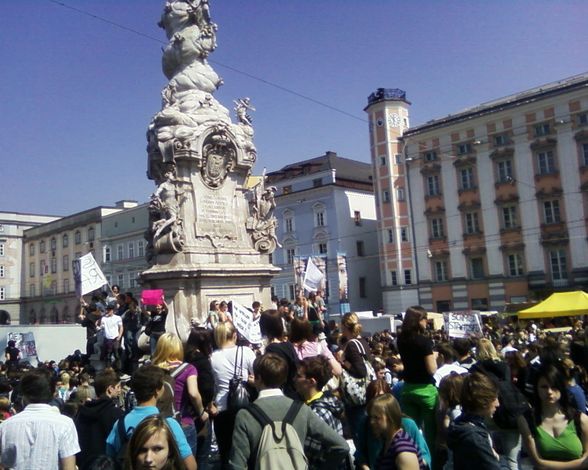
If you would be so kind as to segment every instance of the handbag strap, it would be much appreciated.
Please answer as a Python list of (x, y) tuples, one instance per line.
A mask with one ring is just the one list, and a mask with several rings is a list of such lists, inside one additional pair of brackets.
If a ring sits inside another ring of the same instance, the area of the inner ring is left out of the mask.
[[(242, 377), (242, 365), (244, 352), (241, 347), (237, 346), (236, 354), (235, 357), (235, 361), (234, 372), (233, 377)], [(239, 352), (240, 348), (241, 350), (241, 360), (239, 366), (239, 375), (237, 375), (237, 368)]]
[(357, 339), (353, 339), (349, 342), (356, 344), (359, 352), (364, 358), (366, 356), (366, 352), (364, 347), (362, 343)]

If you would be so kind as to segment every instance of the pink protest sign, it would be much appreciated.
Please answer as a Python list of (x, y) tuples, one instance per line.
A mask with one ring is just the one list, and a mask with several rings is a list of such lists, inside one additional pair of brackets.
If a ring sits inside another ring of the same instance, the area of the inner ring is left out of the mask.
[(141, 301), (143, 305), (157, 305), (162, 303), (163, 293), (164, 295), (163, 289), (153, 289), (149, 290), (143, 290), (141, 294)]

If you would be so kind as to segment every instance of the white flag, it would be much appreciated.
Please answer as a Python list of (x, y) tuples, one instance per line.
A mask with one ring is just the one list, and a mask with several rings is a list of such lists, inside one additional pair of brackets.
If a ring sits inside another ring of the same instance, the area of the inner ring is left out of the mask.
[(235, 301), (232, 301), (232, 320), (234, 325), (238, 332), (242, 334), (251, 344), (261, 344), (262, 340), (259, 322), (259, 317), (254, 320), (253, 317), (253, 312)]
[(73, 265), (74, 277), (76, 285), (76, 292), (81, 296), (93, 291), (103, 286), (108, 283), (102, 271), (91, 253), (89, 253), (73, 261)]
[(320, 287), (321, 282), (323, 279), (324, 275), (314, 263), (311, 256), (310, 258), (309, 256), (303, 283), (303, 288), (310, 292), (316, 292)]

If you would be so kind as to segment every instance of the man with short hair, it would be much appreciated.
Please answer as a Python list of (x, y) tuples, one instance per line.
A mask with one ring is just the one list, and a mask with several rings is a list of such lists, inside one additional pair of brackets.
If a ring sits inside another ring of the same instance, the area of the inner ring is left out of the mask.
[(60, 414), (58, 410), (48, 404), (52, 397), (51, 387), (47, 375), (38, 370), (34, 370), (25, 374), (21, 380), (20, 387), (26, 407), (23, 411), (5, 421), (0, 424), (0, 467), (21, 470), (42, 470), (49, 469), (74, 470), (76, 466), (75, 455), (80, 451), (76, 429), (74, 423), (71, 418)]
[(100, 319), (100, 326), (104, 332), (104, 340), (101, 357), (101, 360), (106, 361), (106, 366), (110, 366), (111, 354), (113, 355), (116, 362), (118, 363), (120, 342), (123, 334), (123, 325), (121, 317), (117, 315), (114, 315), (115, 306), (111, 303), (107, 306), (105, 315)]
[(117, 373), (111, 369), (106, 369), (96, 375), (94, 386), (98, 398), (85, 404), (80, 408), (75, 420), (81, 451), (76, 458), (78, 467), (83, 470), (97, 457), (106, 453), (106, 440), (115, 422), (125, 414), (115, 403), (121, 392), (121, 381)]
[[(120, 419), (123, 419), (127, 442), (133, 432), (142, 420), (150, 416), (160, 414), (156, 405), (157, 399), (164, 394), (164, 370), (158, 366), (149, 365), (140, 367), (133, 375), (131, 381), (131, 387), (135, 395), (138, 404), (130, 412)], [(196, 470), (196, 462), (181, 426), (174, 417), (167, 417), (166, 421), (171, 430), (187, 470)], [(118, 431), (118, 419), (106, 439), (106, 454), (112, 457), (116, 457), (124, 444)]]
[[(272, 353), (268, 353), (255, 360), (254, 367), (255, 384), (259, 391), (259, 396), (255, 403), (274, 422), (283, 421), (293, 401), (289, 398), (285, 397), (280, 388), (286, 381), (288, 369), (286, 361), (278, 355)], [(307, 436), (322, 442), (325, 458), (325, 468), (335, 468), (345, 457), (349, 451), (347, 443), (339, 434), (322, 420), (307, 405), (302, 405), (292, 424), (302, 444), (304, 443)], [(247, 409), (243, 409), (238, 412), (233, 433), (233, 442), (229, 462), (230, 469), (243, 469), (248, 467), (252, 454), (258, 446), (262, 433), (262, 426)]]

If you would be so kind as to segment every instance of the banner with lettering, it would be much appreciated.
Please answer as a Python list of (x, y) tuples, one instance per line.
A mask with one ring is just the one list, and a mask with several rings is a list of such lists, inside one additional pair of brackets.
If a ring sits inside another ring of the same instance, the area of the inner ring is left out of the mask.
[(456, 312), (451, 312), (447, 313), (446, 325), (449, 337), (456, 338), (463, 338), (475, 335), (480, 335), (482, 331), (479, 311), (458, 311)]
[(73, 272), (77, 295), (81, 296), (91, 292), (109, 283), (108, 282), (96, 261), (91, 252), (73, 261)]
[(259, 317), (253, 319), (253, 311), (234, 301), (232, 303), (232, 320), (235, 327), (240, 334), (252, 344), (261, 344), (262, 338), (259, 323)]

